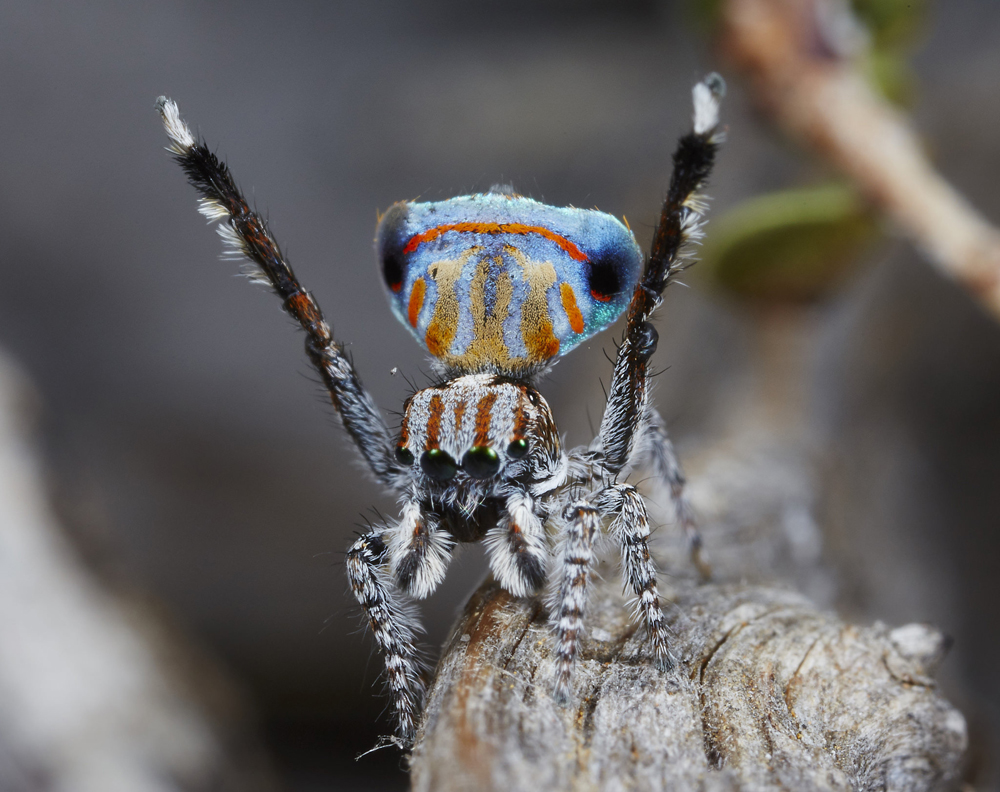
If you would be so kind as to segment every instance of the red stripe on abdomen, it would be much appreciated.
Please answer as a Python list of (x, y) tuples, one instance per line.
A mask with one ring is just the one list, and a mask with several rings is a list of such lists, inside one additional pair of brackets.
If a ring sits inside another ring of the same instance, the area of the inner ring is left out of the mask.
[(519, 223), (498, 223), (462, 222), (437, 226), (410, 238), (403, 250), (404, 255), (414, 252), (420, 244), (431, 241), (450, 231), (462, 233), (491, 234), (537, 234), (555, 243), (575, 260), (583, 262), (589, 259), (574, 243), (562, 236), (546, 228), (539, 226), (531, 226)]

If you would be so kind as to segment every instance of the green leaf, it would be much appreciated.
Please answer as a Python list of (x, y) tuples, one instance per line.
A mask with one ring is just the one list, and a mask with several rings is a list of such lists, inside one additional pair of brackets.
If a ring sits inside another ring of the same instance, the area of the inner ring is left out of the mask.
[(922, 31), (927, 9), (927, 0), (852, 0), (852, 10), (871, 35), (873, 48), (877, 50), (893, 49), (898, 50), (913, 48)]
[(761, 300), (802, 302), (820, 298), (839, 285), (855, 267), (861, 253), (878, 235), (878, 225), (872, 213), (851, 186), (837, 183), (810, 188), (785, 190), (760, 196), (744, 202), (711, 224), (699, 269), (723, 289), (745, 297)]

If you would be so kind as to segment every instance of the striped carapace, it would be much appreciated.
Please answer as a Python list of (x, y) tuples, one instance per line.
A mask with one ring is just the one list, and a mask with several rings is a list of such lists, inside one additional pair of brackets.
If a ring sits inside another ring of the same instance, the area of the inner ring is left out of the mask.
[[(643, 257), (628, 227), (598, 211), (550, 207), (502, 189), (435, 203), (397, 203), (380, 219), (376, 242), (378, 261), (394, 312), (433, 356), (441, 380), (407, 399), (399, 433), (392, 432), (309, 292), (302, 287), (261, 217), (251, 210), (224, 163), (191, 134), (174, 103), (162, 97), (158, 103), (174, 155), (201, 196), (200, 212), (217, 222), (226, 246), (246, 258), (251, 278), (270, 285), (305, 332), (307, 354), (319, 373), (345, 428), (377, 479), (400, 495), (400, 518), (371, 528), (352, 545), (345, 561), (350, 584), (385, 658), (386, 678), (397, 728), (396, 744), (408, 747), (416, 735), (424, 689), (423, 671), (414, 642), (418, 628), (405, 599), (426, 597), (441, 583), (456, 542), (484, 540), (495, 579), (513, 596), (532, 596), (549, 583), (556, 663), (553, 678), (541, 680), (561, 702), (576, 696), (570, 675), (580, 644), (596, 532), (607, 528), (621, 547), (623, 575), (648, 632), (647, 658), (664, 671), (673, 666), (648, 540), (650, 529), (643, 498), (626, 479), (632, 468), (649, 466), (669, 492), (697, 563), (700, 541), (683, 490), (684, 480), (661, 421), (649, 400), (649, 363), (658, 341), (651, 319), (664, 288), (687, 263), (691, 243), (699, 237), (704, 207), (697, 194), (709, 174), (721, 135), (717, 125), (722, 79), (713, 74), (694, 88), (694, 129), (681, 139), (674, 155), (674, 170), (649, 255)], [(536, 387), (539, 375), (556, 358), (609, 325), (625, 311), (626, 325), (614, 364), (599, 432), (588, 446), (564, 450), (551, 411)]]
[[(554, 419), (546, 402), (531, 385), (490, 374), (471, 374), (449, 380), (439, 386), (420, 390), (405, 403), (396, 458), (407, 465), (419, 460), (421, 468), (436, 483), (450, 486), (455, 477), (468, 477), (469, 481), (491, 482), (504, 469), (504, 477), (516, 477), (523, 472), (543, 466), (557, 470), (561, 463), (562, 449)], [(533, 458), (528, 458), (528, 450), (533, 450)]]

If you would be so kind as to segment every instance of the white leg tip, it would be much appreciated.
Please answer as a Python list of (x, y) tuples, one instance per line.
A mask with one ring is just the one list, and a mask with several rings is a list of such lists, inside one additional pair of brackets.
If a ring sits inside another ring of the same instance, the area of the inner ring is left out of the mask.
[(187, 126), (181, 118), (177, 104), (172, 100), (160, 95), (156, 101), (156, 110), (160, 115), (171, 143), (170, 150), (178, 154), (184, 154), (195, 145), (195, 140)]
[(708, 75), (692, 89), (692, 95), (694, 107), (694, 132), (699, 135), (710, 133), (719, 124), (719, 110), (721, 99), (725, 95), (726, 87), (724, 80), (719, 74), (713, 72)]

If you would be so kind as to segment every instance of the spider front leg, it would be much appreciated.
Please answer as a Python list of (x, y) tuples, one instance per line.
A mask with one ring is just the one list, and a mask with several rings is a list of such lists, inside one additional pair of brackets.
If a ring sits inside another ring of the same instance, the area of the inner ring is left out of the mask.
[(643, 460), (651, 464), (659, 479), (669, 490), (676, 517), (687, 539), (691, 562), (705, 581), (711, 578), (711, 568), (703, 552), (702, 537), (695, 518), (694, 511), (685, 493), (686, 480), (672, 443), (667, 433), (663, 419), (657, 410), (650, 406), (647, 410), (647, 416), (644, 434), (645, 447), (641, 453)]
[(600, 527), (600, 514), (597, 508), (584, 501), (579, 501), (570, 506), (566, 513), (567, 522), (561, 559), (562, 572), (557, 595), (555, 624), (556, 640), (556, 680), (554, 692), (557, 699), (564, 701), (568, 700), (573, 666), (578, 651), (580, 638), (582, 634), (590, 571), (594, 559), (593, 540)]
[(379, 481), (395, 487), (406, 472), (393, 457), (393, 441), (378, 407), (362, 385), (357, 373), (342, 347), (332, 336), (330, 329), (313, 297), (301, 286), (263, 220), (250, 208), (226, 166), (201, 142), (196, 140), (180, 117), (177, 104), (161, 96), (156, 104), (171, 143), (169, 149), (201, 196), (199, 211), (211, 221), (223, 221), (218, 229), (229, 252), (246, 259), (250, 279), (270, 286), (281, 299), (285, 309), (305, 330), (307, 355), (320, 374), (347, 431)]
[(424, 692), (424, 684), (420, 674), (420, 666), (415, 647), (415, 634), (419, 629), (417, 622), (397, 601), (384, 564), (388, 552), (384, 527), (372, 531), (359, 538), (349, 549), (346, 560), (347, 573), (353, 594), (362, 607), (376, 641), (385, 658), (387, 686), (391, 699), (399, 738), (407, 745), (411, 744), (415, 735), (416, 723)]
[(599, 432), (598, 445), (603, 455), (602, 465), (614, 476), (632, 462), (638, 436), (647, 416), (649, 363), (658, 343), (658, 334), (650, 320), (668, 283), (683, 269), (690, 254), (690, 246), (700, 238), (705, 206), (696, 194), (708, 178), (721, 137), (718, 128), (719, 102), (724, 91), (724, 82), (714, 73), (695, 86), (693, 93), (695, 109), (693, 131), (681, 138), (673, 157), (674, 167), (670, 185), (656, 230), (651, 251), (628, 308), (625, 334), (617, 355), (606, 407)]
[(655, 566), (650, 553), (648, 542), (650, 531), (647, 513), (641, 496), (634, 486), (618, 483), (609, 487), (598, 494), (596, 502), (603, 515), (612, 517), (611, 531), (621, 546), (623, 580), (637, 598), (636, 607), (643, 620), (649, 634), (656, 663), (661, 670), (669, 670), (676, 663), (668, 648), (668, 631), (660, 605)]
[(691, 544), (692, 559), (704, 577), (710, 573), (700, 554), (700, 540), (689, 505), (683, 494), (684, 479), (660, 420), (649, 403), (649, 362), (657, 347), (658, 335), (650, 320), (667, 285), (687, 265), (691, 245), (700, 238), (705, 206), (697, 194), (709, 176), (722, 135), (718, 128), (719, 103), (724, 92), (723, 80), (714, 73), (693, 88), (694, 112), (693, 131), (681, 139), (674, 155), (674, 169), (649, 256), (629, 307), (625, 334), (617, 356), (605, 411), (594, 448), (601, 452), (601, 466), (614, 477), (644, 456), (651, 456), (658, 471), (669, 487), (677, 513)]
[(424, 515), (417, 501), (409, 501), (404, 504), (399, 521), (394, 526), (378, 528), (363, 536), (352, 545), (347, 555), (347, 571), (353, 594), (365, 613), (377, 644), (384, 655), (388, 688), (396, 721), (398, 737), (408, 746), (413, 740), (424, 691), (415, 645), (415, 633), (420, 630), (416, 619), (398, 604), (394, 590), (397, 586), (412, 596), (422, 598), (432, 593), (443, 579), (454, 542), (438, 527), (436, 520)]

